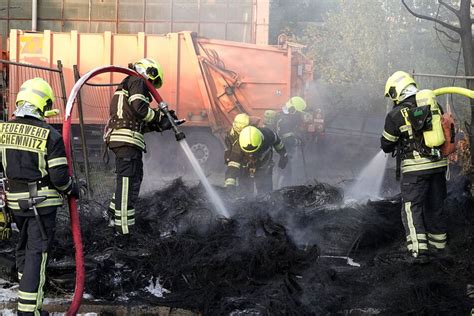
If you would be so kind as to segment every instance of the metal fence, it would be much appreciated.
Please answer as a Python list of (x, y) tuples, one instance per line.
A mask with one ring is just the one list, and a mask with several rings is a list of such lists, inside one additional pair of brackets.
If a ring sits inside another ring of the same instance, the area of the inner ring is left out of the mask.
[(6, 60), (0, 60), (3, 69), (2, 78), (4, 78), (0, 90), (4, 101), (2, 109), (2, 119), (7, 120), (12, 117), (15, 107), (16, 96), (22, 83), (27, 80), (38, 77), (42, 78), (48, 82), (51, 86), (55, 97), (55, 101), (53, 104), (53, 108), (59, 110), (61, 114), (47, 119), (47, 122), (51, 124), (61, 124), (63, 120), (64, 116), (66, 101), (66, 93), (62, 65), (61, 61), (57, 61), (57, 68), (50, 68), (37, 66), (23, 63), (19, 63)]
[[(110, 154), (105, 145), (103, 138), (104, 132), (109, 114), (109, 109), (110, 103), (118, 83), (106, 84), (101, 84), (87, 83), (82, 86), (77, 98), (77, 112), (79, 120), (79, 125), (73, 126), (73, 132), (74, 138), (73, 147), (78, 165), (77, 171), (79, 175), (85, 178), (88, 184), (88, 197), (100, 203), (105, 205), (110, 198), (112, 193), (114, 183), (113, 164), (108, 162)], [(87, 115), (92, 115), (96, 117), (95, 124), (84, 124), (84, 111), (93, 111)], [(75, 64), (73, 67), (75, 80), (76, 82), (80, 79), (81, 75), (78, 68)]]

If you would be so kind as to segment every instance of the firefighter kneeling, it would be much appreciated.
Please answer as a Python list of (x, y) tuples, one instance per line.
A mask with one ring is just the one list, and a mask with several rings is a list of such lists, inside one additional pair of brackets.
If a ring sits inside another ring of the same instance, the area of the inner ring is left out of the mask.
[[(18, 315), (47, 315), (46, 311), (41, 311), (44, 293), (45, 275), (49, 251), (54, 237), (56, 212), (58, 207), (63, 205), (62, 193), (78, 198), (78, 189), (69, 174), (64, 144), (60, 133), (44, 121), (44, 117), (58, 113), (51, 108), (54, 101), (53, 91), (47, 82), (40, 78), (34, 78), (23, 83), (17, 96), (15, 118), (6, 123), (0, 123), (0, 146), (2, 157), (2, 167), (6, 177), (5, 181), (6, 207), (11, 213), (14, 222), (20, 231), (19, 241), (16, 250), (16, 261), (19, 281), (18, 302)], [(8, 222), (4, 227), (2, 237), (9, 237), (8, 226)], [(10, 215), (4, 211), (2, 219), (8, 221)]]
[(447, 163), (441, 152), (441, 147), (445, 142), (441, 122), (442, 108), (437, 104), (435, 94), (430, 90), (418, 90), (415, 82), (410, 75), (401, 71), (397, 71), (387, 81), (384, 94), (394, 102), (394, 107), (386, 116), (385, 125), (381, 140), (381, 147), (385, 153), (396, 151), (398, 170), (401, 166), (402, 179), (401, 184), (402, 204), (402, 219), (406, 233), (407, 249), (416, 262), (426, 262), (429, 249), (436, 253), (445, 249), (447, 240), (446, 227), (446, 222), (443, 209), (444, 200), (447, 194), (445, 174)]
[(285, 168), (288, 162), (288, 158), (285, 147), (283, 143), (275, 132), (268, 128), (263, 127), (259, 128), (252, 126), (247, 126), (241, 132), (239, 136), (239, 145), (241, 150), (239, 154), (232, 157), (232, 160), (228, 162), (228, 167), (226, 172), (225, 187), (230, 188), (234, 188), (238, 185), (246, 193), (254, 194), (254, 188), (258, 193), (273, 191), (273, 148), (281, 156), (278, 165), (281, 169)]

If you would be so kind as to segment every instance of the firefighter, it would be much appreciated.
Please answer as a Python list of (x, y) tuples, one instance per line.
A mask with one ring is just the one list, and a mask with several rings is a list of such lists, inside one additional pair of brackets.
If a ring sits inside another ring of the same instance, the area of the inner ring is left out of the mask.
[(289, 167), (280, 172), (278, 183), (278, 187), (293, 185), (297, 184), (296, 173), (299, 167), (296, 162), (300, 162), (299, 155), (302, 153), (301, 146), (303, 146), (302, 141), (303, 137), (302, 128), (304, 125), (304, 111), (307, 106), (305, 100), (302, 98), (297, 96), (289, 99), (285, 106), (283, 107), (279, 117), (277, 132), (284, 144), (291, 160)]
[(276, 132), (278, 132), (278, 125), (277, 127), (278, 119), (278, 114), (276, 111), (272, 110), (267, 110), (264, 112), (263, 123), (264, 127), (270, 128), (271, 129)]
[[(152, 97), (145, 80), (149, 80), (157, 90), (163, 83), (163, 71), (161, 65), (151, 58), (144, 58), (133, 64), (133, 68), (144, 77), (127, 76), (117, 88), (111, 101), (109, 119), (105, 138), (108, 148), (112, 150), (115, 156), (115, 171), (116, 175), (115, 190), (108, 209), (109, 217), (109, 226), (113, 226), (119, 235), (129, 235), (131, 226), (135, 225), (135, 211), (134, 206), (137, 200), (143, 176), (143, 166), (142, 157), (145, 147), (144, 133), (151, 131), (162, 131), (171, 128), (171, 123), (161, 110), (150, 108)], [(176, 118), (174, 111), (170, 111), (173, 117)]]
[(285, 168), (288, 162), (288, 156), (284, 145), (276, 133), (270, 129), (265, 127), (259, 128), (252, 126), (247, 126), (241, 132), (239, 136), (239, 144), (240, 152), (229, 161), (225, 182), (226, 187), (234, 188), (238, 186), (252, 195), (256, 189), (256, 193), (268, 192), (273, 190), (273, 148), (278, 153), (280, 157), (278, 165), (281, 169)]
[(46, 266), (55, 231), (55, 221), (57, 208), (63, 205), (63, 194), (70, 195), (78, 199), (78, 189), (75, 183), (69, 175), (64, 145), (62, 137), (58, 131), (45, 122), (45, 117), (58, 113), (52, 109), (54, 98), (52, 89), (46, 81), (40, 78), (34, 78), (23, 83), (16, 98), (16, 109), (13, 120), (0, 124), (0, 146), (2, 158), (2, 167), (6, 178), (4, 182), (8, 209), (11, 213), (14, 222), (20, 231), (20, 236), (16, 249), (16, 262), (19, 280), (18, 303), (18, 315), (48, 315), (42, 308), (44, 290)]
[(235, 117), (232, 124), (232, 128), (226, 136), (224, 141), (225, 143), (225, 150), (224, 154), (226, 166), (232, 160), (232, 156), (238, 155), (240, 153), (240, 149), (238, 143), (239, 136), (242, 129), (250, 125), (250, 118), (247, 114), (243, 113), (238, 113)]
[[(397, 165), (401, 167), (402, 178), (401, 183), (402, 205), (402, 219), (406, 234), (407, 247), (411, 258), (415, 258), (415, 262), (427, 262), (429, 248), (434, 253), (443, 251), (446, 246), (447, 237), (443, 207), (443, 203), (447, 193), (445, 175), (447, 164), (447, 160), (441, 156), (439, 147), (427, 147), (428, 128), (424, 126), (431, 116), (432, 125), (431, 132), (439, 132), (440, 126), (435, 126), (434, 115), (440, 115), (435, 108), (439, 106), (433, 93), (427, 95), (418, 90), (417, 85), (412, 77), (406, 72), (398, 71), (388, 78), (385, 88), (385, 96), (390, 98), (394, 103), (392, 110), (386, 116), (384, 129), (381, 139), (381, 147), (384, 152), (388, 153), (396, 151), (398, 161)], [(426, 119), (418, 119), (424, 117), (424, 108), (420, 106), (428, 101), (432, 103), (426, 108)]]

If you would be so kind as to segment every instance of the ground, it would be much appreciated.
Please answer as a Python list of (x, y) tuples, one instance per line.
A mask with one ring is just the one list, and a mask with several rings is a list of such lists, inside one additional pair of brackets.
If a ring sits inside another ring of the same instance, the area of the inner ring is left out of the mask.
[[(400, 217), (400, 202), (397, 196), (383, 200), (360, 203), (344, 203), (342, 189), (316, 182), (311, 185), (286, 188), (252, 198), (236, 198), (217, 188), (232, 215), (227, 219), (215, 214), (200, 185), (187, 185), (178, 179), (162, 190), (151, 192), (141, 198), (137, 210), (137, 224), (131, 237), (116, 236), (107, 226), (103, 215), (105, 204), (85, 200), (81, 202), (81, 215), (87, 274), (86, 293), (109, 304), (139, 304), (149, 306), (161, 305), (188, 309), (208, 315), (327, 315), (334, 314), (367, 315), (375, 314), (386, 315), (412, 314), (417, 315), (467, 315), (474, 303), (466, 294), (466, 287), (474, 281), (474, 217), (471, 198), (464, 178), (456, 177), (449, 183), (450, 193), (445, 205), (449, 216), (449, 245), (447, 254), (434, 258), (426, 265), (417, 265), (406, 259), (403, 244), (403, 230)], [(74, 266), (71, 239), (66, 215), (59, 215), (57, 239), (49, 268), (50, 281), (46, 297), (60, 297), (72, 292), (74, 284), (73, 272)], [(11, 257), (11, 245), (1, 244), (3, 259)], [(156, 295), (158, 288), (164, 296)], [(9, 277), (4, 270), (3, 277)]]

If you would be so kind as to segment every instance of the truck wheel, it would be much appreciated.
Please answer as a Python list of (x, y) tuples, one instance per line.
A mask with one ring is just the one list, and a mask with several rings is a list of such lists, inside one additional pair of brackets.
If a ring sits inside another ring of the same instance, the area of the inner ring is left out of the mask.
[(224, 164), (224, 149), (222, 145), (218, 139), (210, 132), (198, 131), (192, 131), (186, 134), (186, 139), (193, 153), (200, 164), (204, 168), (205, 173), (212, 172), (219, 172), (223, 170)]

